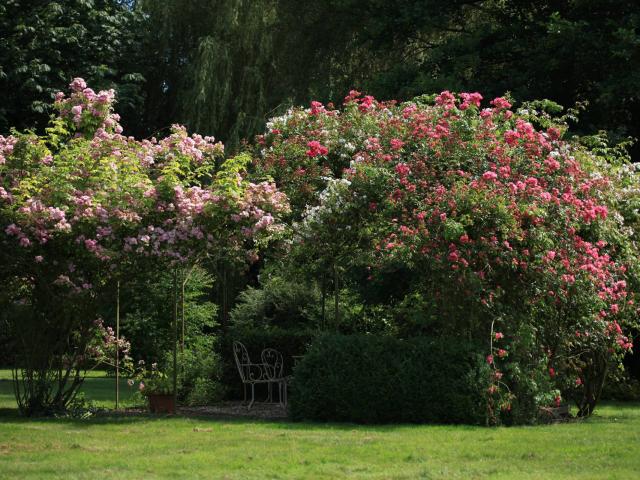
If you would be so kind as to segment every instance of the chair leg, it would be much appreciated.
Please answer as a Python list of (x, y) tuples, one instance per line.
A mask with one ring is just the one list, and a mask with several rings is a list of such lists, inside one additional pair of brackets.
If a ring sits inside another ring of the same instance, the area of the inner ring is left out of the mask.
[(288, 395), (287, 388), (288, 386), (286, 382), (287, 381), (283, 382), (284, 401), (284, 406), (287, 407), (288, 401)]
[(246, 383), (243, 383), (243, 404), (246, 404), (247, 402), (247, 392)]
[(286, 407), (286, 386), (285, 382), (279, 382), (279, 397), (280, 405), (284, 407)]
[(255, 399), (255, 384), (252, 383), (251, 386), (251, 392), (252, 396), (251, 397), (251, 401), (249, 405), (248, 404), (248, 409), (249, 411), (252, 407), (254, 403)]

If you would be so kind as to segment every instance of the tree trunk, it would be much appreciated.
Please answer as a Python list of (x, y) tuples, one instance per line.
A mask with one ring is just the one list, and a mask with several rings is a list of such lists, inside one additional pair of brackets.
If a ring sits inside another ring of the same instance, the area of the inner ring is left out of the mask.
[(582, 400), (578, 406), (579, 409), (578, 414), (579, 417), (589, 417), (593, 412), (600, 399), (608, 371), (609, 367), (609, 354), (597, 352), (592, 355), (591, 363), (586, 374), (584, 376), (585, 388), (585, 392)]

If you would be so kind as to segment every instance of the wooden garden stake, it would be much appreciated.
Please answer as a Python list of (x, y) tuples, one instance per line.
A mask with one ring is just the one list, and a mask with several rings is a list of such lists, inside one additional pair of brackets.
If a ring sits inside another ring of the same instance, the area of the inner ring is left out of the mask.
[(335, 309), (334, 317), (335, 315), (334, 324), (334, 328), (338, 327), (340, 321), (339, 314), (340, 316), (339, 307), (339, 282), (338, 271), (337, 267), (334, 262), (333, 268), (334, 276), (334, 311)]
[(119, 356), (119, 344), (120, 322), (120, 282), (118, 279), (117, 284), (116, 309), (116, 392), (115, 409), (118, 410), (119, 406), (120, 389), (120, 385)]
[(177, 320), (178, 314), (177, 286), (177, 269), (174, 269), (173, 284), (173, 299), (174, 303), (173, 322), (173, 387), (174, 405), (177, 405), (177, 354), (178, 332)]
[(188, 275), (183, 275), (183, 280), (181, 286), (181, 325), (182, 329), (181, 336), (181, 352), (185, 351), (184, 350), (185, 342), (185, 285), (188, 279)]

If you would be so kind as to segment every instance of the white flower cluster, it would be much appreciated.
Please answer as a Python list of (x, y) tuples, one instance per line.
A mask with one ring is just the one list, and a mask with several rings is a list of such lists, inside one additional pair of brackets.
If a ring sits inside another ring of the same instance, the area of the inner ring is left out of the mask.
[(345, 179), (325, 178), (327, 184), (324, 190), (319, 194), (319, 204), (314, 206), (308, 206), (304, 212), (302, 222), (296, 225), (296, 229), (304, 236), (311, 234), (325, 223), (326, 219), (345, 210), (351, 195), (350, 188), (351, 182)]

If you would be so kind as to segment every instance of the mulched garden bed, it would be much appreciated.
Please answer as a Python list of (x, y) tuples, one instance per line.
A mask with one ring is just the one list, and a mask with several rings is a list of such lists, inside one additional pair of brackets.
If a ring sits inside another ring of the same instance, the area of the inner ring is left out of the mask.
[[(209, 417), (229, 419), (230, 418), (241, 418), (271, 420), (282, 420), (287, 418), (287, 410), (278, 404), (262, 403), (255, 403), (249, 411), (244, 403), (236, 401), (225, 401), (210, 406), (178, 407), (177, 415), (189, 417)], [(99, 415), (110, 416), (116, 415), (119, 416), (132, 416), (151, 415), (146, 408), (128, 408), (116, 411), (110, 410), (105, 410), (95, 413)]]
[(267, 419), (287, 419), (287, 410), (279, 404), (255, 403), (249, 411), (246, 405), (241, 402), (228, 401), (209, 406), (191, 407), (178, 407), (178, 414), (188, 416), (209, 416), (227, 418), (231, 417), (242, 418)]

